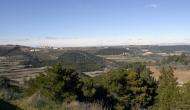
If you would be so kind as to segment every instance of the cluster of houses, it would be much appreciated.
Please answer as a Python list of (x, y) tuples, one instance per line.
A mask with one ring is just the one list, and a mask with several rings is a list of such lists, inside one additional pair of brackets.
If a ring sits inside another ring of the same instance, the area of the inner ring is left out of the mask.
[(44, 49), (48, 49), (59, 50), (63, 50), (65, 48), (59, 47), (51, 47), (47, 46), (43, 46), (39, 48), (34, 48), (29, 51), (32, 52), (38, 52)]
[(144, 56), (150, 55), (154, 55), (167, 56), (180, 55), (184, 52), (182, 51), (176, 51), (172, 53), (173, 52), (167, 52), (169, 53), (163, 52), (157, 53), (149, 51), (151, 50), (146, 49), (142, 49), (143, 55)]

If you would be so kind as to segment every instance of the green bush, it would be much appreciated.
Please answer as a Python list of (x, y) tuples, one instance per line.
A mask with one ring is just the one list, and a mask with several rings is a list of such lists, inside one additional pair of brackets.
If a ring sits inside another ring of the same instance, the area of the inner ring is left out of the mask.
[[(150, 76), (151, 74), (150, 70), (148, 69), (144, 66), (140, 64), (136, 63), (131, 69), (121, 69), (113, 70), (97, 78), (97, 82), (99, 82), (103, 87), (107, 89), (108, 93), (107, 97), (108, 96), (112, 96), (111, 97), (116, 100), (115, 107), (117, 109), (121, 108), (130, 109), (135, 109), (146, 108), (154, 104), (154, 97), (156, 96), (156, 92), (157, 84), (153, 77)], [(102, 80), (101, 81), (101, 82), (98, 81)]]
[(38, 91), (43, 95), (53, 100), (62, 102), (63, 101), (69, 102), (73, 100), (77, 99), (78, 94), (80, 93), (80, 89), (82, 84), (80, 81), (78, 73), (73, 70), (74, 69), (65, 68), (60, 65), (56, 65), (46, 71), (46, 75), (42, 74), (37, 77), (37, 78), (32, 80), (28, 82), (29, 86), (27, 90), (26, 88), (26, 94), (29, 95), (30, 95)]

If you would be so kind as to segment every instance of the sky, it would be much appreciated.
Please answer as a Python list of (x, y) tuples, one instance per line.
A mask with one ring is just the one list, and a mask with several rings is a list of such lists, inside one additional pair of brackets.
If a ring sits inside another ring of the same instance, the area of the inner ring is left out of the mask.
[(53, 46), (57, 47), (80, 46), (92, 46), (115, 45), (139, 45), (172, 44), (190, 44), (190, 0), (0, 0), (0, 45), (12, 44), (32, 46)]

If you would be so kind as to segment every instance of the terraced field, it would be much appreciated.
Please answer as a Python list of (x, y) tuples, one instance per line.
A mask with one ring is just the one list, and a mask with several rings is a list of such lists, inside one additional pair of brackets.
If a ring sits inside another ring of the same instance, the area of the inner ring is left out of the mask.
[(20, 62), (23, 60), (16, 60), (12, 57), (0, 57), (0, 76), (3, 76), (11, 79), (12, 80), (18, 81), (18, 82), (22, 84), (24, 81), (29, 79), (30, 78), (34, 77), (39, 74), (39, 73), (44, 71), (45, 67), (39, 68), (31, 68), (30, 65), (20, 65)]

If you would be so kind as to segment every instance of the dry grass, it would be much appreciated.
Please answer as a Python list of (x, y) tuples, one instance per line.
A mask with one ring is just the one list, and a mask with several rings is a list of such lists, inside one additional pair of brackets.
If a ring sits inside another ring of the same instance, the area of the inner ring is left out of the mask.
[[(185, 83), (186, 82), (190, 81), (190, 70), (184, 69), (176, 69), (175, 71), (174, 69), (174, 74), (177, 79), (178, 83), (181, 84)], [(158, 67), (156, 66), (149, 66), (150, 70), (153, 72), (153, 76), (157, 79), (158, 79), (160, 75), (160, 71)]]
[(54, 102), (50, 101), (44, 97), (41, 96), (37, 94), (34, 94), (33, 96), (23, 99), (12, 102), (19, 107), (24, 110), (111, 110), (102, 106), (104, 105), (100, 102), (101, 103), (96, 102), (98, 103), (84, 103), (76, 101), (74, 101), (68, 104), (67, 103), (59, 104), (58, 104)]
[(109, 110), (111, 109), (105, 108), (104, 108), (102, 103), (85, 103), (73, 102), (69, 104), (66, 104), (66, 110)]

